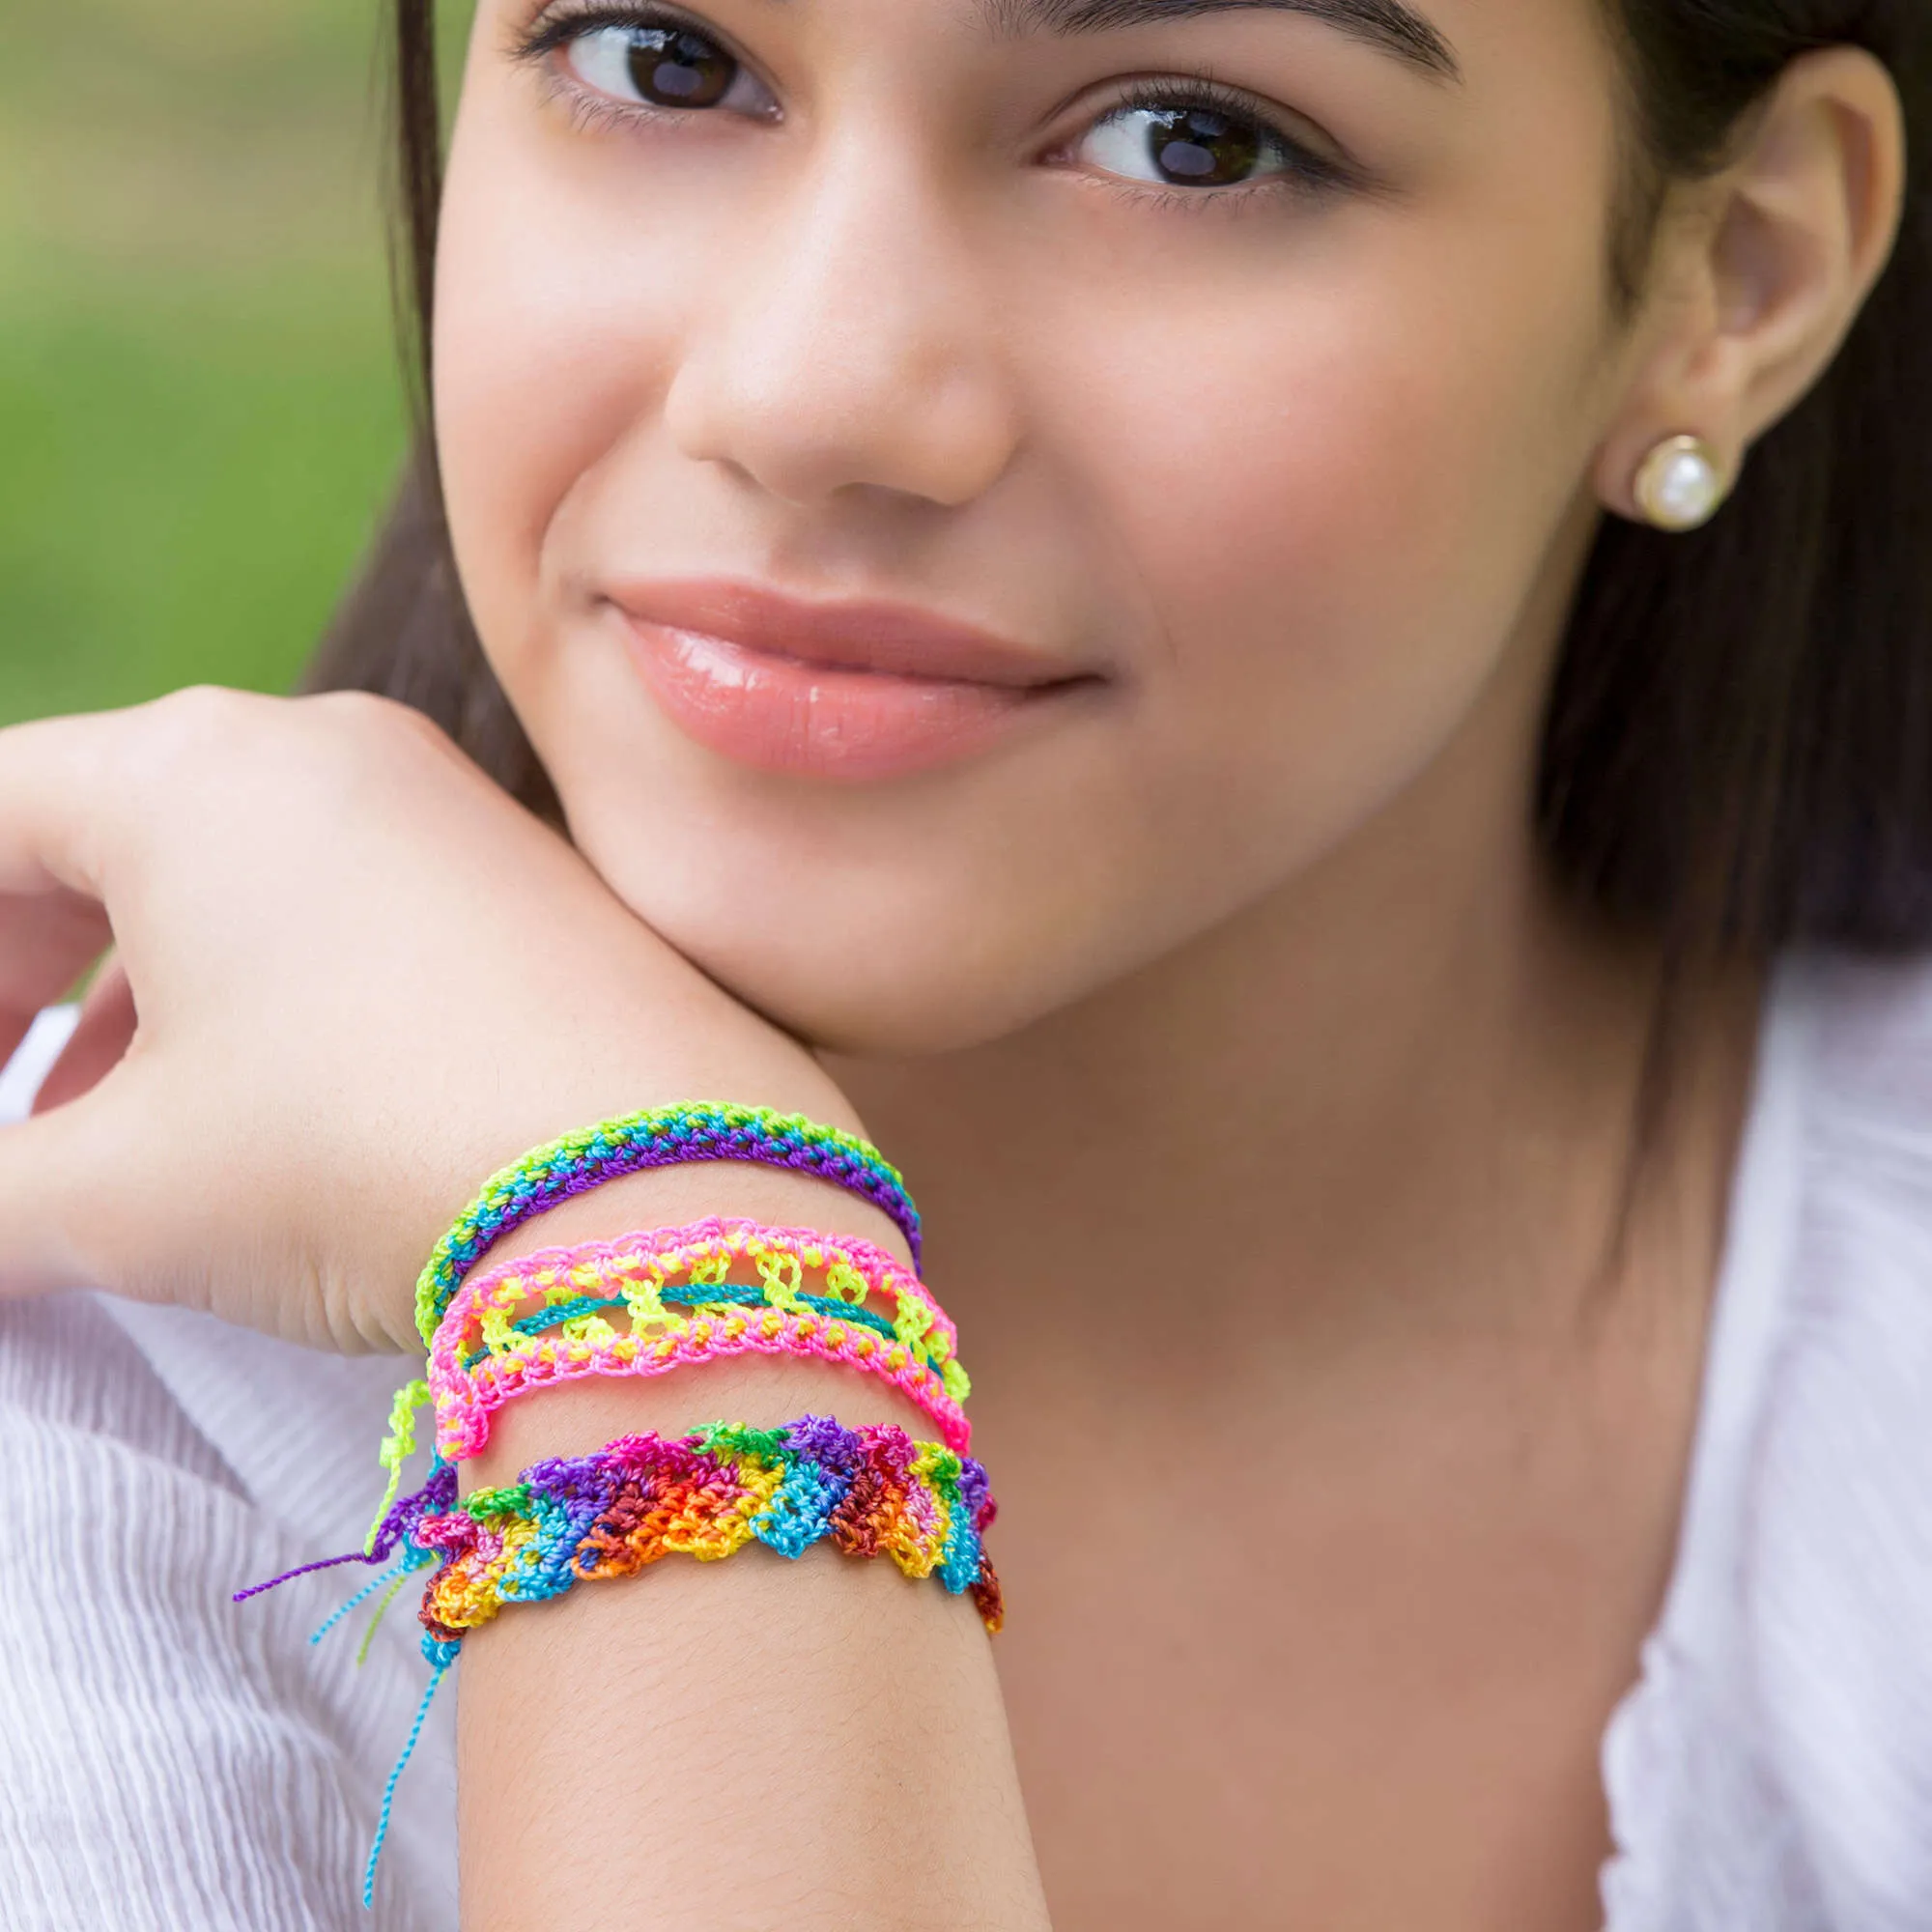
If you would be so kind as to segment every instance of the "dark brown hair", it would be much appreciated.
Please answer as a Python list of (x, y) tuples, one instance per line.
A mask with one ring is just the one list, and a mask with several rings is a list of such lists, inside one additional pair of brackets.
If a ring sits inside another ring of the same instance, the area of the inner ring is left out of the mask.
[[(1932, 0), (1605, 0), (1625, 48), (1634, 110), (1635, 203), (1653, 215), (1662, 185), (1719, 166), (1744, 117), (1796, 57), (1832, 44), (1856, 43), (1884, 60), (1901, 87), (1914, 142), (1906, 222), (1894, 259), (1838, 359), (1812, 394), (1755, 449), (1733, 501), (1705, 532), (1676, 538), (1606, 520), (1581, 584), (1549, 700), (1536, 810), (1545, 846), (1560, 875), (1589, 903), (1660, 935), (1677, 958), (1721, 947), (1760, 958), (1806, 940), (1888, 950), (1932, 938)], [(554, 816), (554, 794), (485, 662), (462, 605), (424, 434), (395, 508), (310, 674), (309, 687), (381, 690), (427, 712), (511, 791)], [(427, 389), (440, 157), (434, 0), (393, 0), (392, 36), (399, 213), (398, 286), (415, 332), (416, 377)], [(1617, 220), (1615, 287), (1631, 284), (1633, 225)]]

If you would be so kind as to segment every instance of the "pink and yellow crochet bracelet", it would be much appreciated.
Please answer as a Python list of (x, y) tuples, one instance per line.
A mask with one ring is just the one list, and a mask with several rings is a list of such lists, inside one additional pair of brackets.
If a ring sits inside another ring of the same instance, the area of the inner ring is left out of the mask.
[(477, 1275), (457, 1291), (434, 1336), (427, 1379), (440, 1456), (456, 1463), (481, 1452), (494, 1409), (521, 1394), (582, 1377), (652, 1377), (707, 1360), (754, 1352), (814, 1357), (869, 1373), (895, 1386), (930, 1417), (948, 1445), (962, 1452), (971, 1442), (962, 1406), (972, 1384), (957, 1357), (957, 1331), (922, 1282), (886, 1253), (864, 1240), (713, 1217), (691, 1225), (633, 1235), (619, 1241), (540, 1251)]

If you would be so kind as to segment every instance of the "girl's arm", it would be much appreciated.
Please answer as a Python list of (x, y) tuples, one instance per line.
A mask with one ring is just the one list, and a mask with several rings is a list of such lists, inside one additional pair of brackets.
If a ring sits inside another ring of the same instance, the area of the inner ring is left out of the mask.
[[(466, 1641), (459, 1672), (459, 1792), (465, 1932), (517, 1932), (567, 1922), (643, 1932), (735, 1926), (822, 1932), (1029, 1932), (1047, 1926), (989, 1638), (970, 1599), (904, 1578), (888, 1561), (852, 1562), (818, 1545), (795, 1562), (754, 1546), (717, 1565), (668, 1558), (630, 1580), (583, 1585), (547, 1606), (504, 1613)], [(809, 1413), (835, 1415), (849, 1427), (891, 1422), (929, 1439), (933, 1423), (884, 1382), (827, 1364), (754, 1356), (643, 1381), (579, 1382), (499, 1410), (489, 1449), (470, 1468), (476, 1486), (503, 1485), (541, 1457), (583, 1455), (627, 1433), (679, 1434), (722, 1418), (768, 1428)], [(560, 1240), (578, 1242), (715, 1211), (861, 1236), (908, 1259), (899, 1232), (868, 1204), (785, 1173), (687, 1167), (627, 1180), (581, 1199), (501, 1245), (502, 1257)]]
[[(467, 1642), (459, 1671), (460, 1805), (465, 1932), (512, 1932), (568, 1922), (611, 1928), (782, 1927), (787, 1932), (1027, 1932), (1047, 1926), (988, 1637), (970, 1601), (903, 1577), (888, 1561), (853, 1562), (817, 1546), (794, 1563), (756, 1546), (716, 1565), (668, 1558), (634, 1579), (583, 1586), (532, 1613), (506, 1613)], [(769, 1426), (808, 1413), (836, 1413), (844, 1423), (923, 1421), (834, 1367), (756, 1361), (639, 1385), (581, 1385), (505, 1413), (493, 1479), (546, 1454), (576, 1454), (640, 1427), (673, 1435), (722, 1415)]]
[[(859, 1127), (812, 1057), (705, 981), (618, 905), (573, 854), (406, 714), (369, 700), (271, 701), (198, 693), (143, 710), (0, 732), (0, 1056), (111, 937), (124, 977), (96, 1001), (56, 1087), (68, 1104), (0, 1135), (0, 1293), (87, 1285), (192, 1305), (292, 1338), (351, 1348), (412, 1347), (412, 1284), (428, 1248), (484, 1176), (527, 1146), (611, 1114), (689, 1097), (751, 1101)], [(582, 1923), (617, 1928), (1044, 1926), (989, 1645), (969, 1605), (890, 1568), (810, 1551), (795, 1564), (754, 1548), (718, 1565), (668, 1560), (639, 1577), (507, 1611), (464, 1646), (459, 1748), (466, 1932)], [(932, 1432), (869, 1377), (765, 1361), (545, 1394), (505, 1409), (476, 1479), (496, 1483), (541, 1455), (591, 1451), (617, 1435), (718, 1420), (774, 1423), (810, 1411)], [(719, 1167), (666, 1170), (581, 1198), (519, 1237), (532, 1246), (724, 1211), (895, 1239), (866, 1204), (787, 1173)]]

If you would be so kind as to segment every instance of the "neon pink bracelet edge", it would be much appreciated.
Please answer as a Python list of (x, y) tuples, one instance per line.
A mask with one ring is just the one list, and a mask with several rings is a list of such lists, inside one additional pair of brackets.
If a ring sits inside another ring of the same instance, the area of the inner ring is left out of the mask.
[[(497, 1265), (463, 1284), (438, 1326), (428, 1367), (438, 1453), (451, 1463), (470, 1459), (487, 1444), (494, 1412), (515, 1398), (564, 1382), (594, 1378), (650, 1378), (705, 1361), (761, 1353), (791, 1353), (870, 1373), (904, 1393), (939, 1429), (949, 1447), (964, 1454), (972, 1435), (961, 1405), (971, 1386), (956, 1359), (956, 1328), (922, 1281), (887, 1253), (862, 1238), (711, 1216), (692, 1224), (640, 1232), (618, 1240), (545, 1249)], [(631, 1312), (656, 1327), (641, 1347), (629, 1332), (560, 1339), (536, 1330), (511, 1354), (493, 1351), (476, 1360), (492, 1303), (517, 1305), (539, 1293), (554, 1294), (564, 1272), (575, 1274), (585, 1300), (642, 1299)], [(882, 1319), (858, 1300), (843, 1307), (772, 1287), (776, 1276), (844, 1270), (863, 1281), (867, 1294), (890, 1298), (901, 1317), (887, 1333)], [(738, 1299), (700, 1304), (689, 1316), (651, 1304), (660, 1292), (676, 1294), (694, 1268), (721, 1264), (759, 1272), (765, 1285), (735, 1284)]]

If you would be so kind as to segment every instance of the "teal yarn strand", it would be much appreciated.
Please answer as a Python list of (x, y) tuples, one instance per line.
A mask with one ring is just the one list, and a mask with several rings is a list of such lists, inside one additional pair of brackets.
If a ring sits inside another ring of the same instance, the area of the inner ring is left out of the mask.
[(419, 1742), (436, 1693), (455, 1659), (456, 1645), (439, 1645), (435, 1648), (451, 1654), (435, 1658), (435, 1666), (400, 1757), (387, 1778), (381, 1805), (376, 1833), (365, 1870), (362, 1902), (364, 1910), (373, 1910), (377, 1870), (390, 1827), (395, 1795), (402, 1776)]
[(379, 1576), (352, 1597), (327, 1619), (307, 1639), (310, 1646), (319, 1645), (326, 1636), (379, 1591), (407, 1574), (407, 1566), (399, 1563)]

